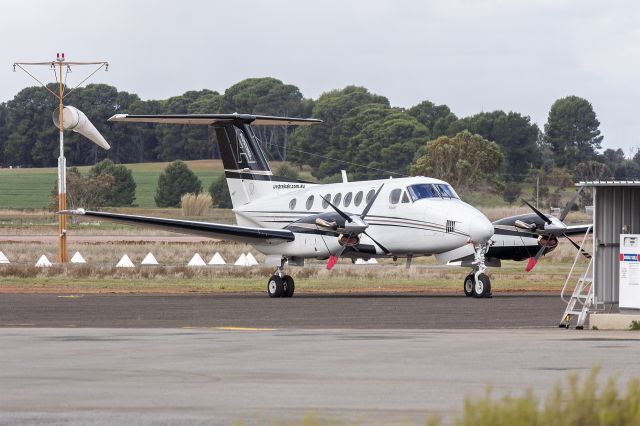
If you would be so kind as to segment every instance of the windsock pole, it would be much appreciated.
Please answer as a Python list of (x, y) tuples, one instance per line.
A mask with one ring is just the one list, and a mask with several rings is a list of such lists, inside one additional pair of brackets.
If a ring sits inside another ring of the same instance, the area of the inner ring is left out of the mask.
[[(14, 62), (13, 67), (14, 72), (19, 68), (40, 84), (46, 90), (51, 94), (59, 99), (59, 110), (58, 114), (59, 124), (59, 146), (58, 169), (58, 210), (62, 211), (67, 209), (66, 186), (66, 159), (64, 155), (64, 129), (63, 112), (64, 110), (63, 99), (75, 91), (78, 87), (92, 76), (104, 66), (106, 71), (108, 68), (108, 63), (103, 61), (93, 62), (66, 62), (64, 53), (57, 53), (55, 61), (37, 62)], [(95, 65), (99, 67), (66, 94), (64, 93), (65, 87), (66, 77), (63, 77), (63, 68), (67, 67), (67, 72), (71, 71), (71, 66), (80, 66), (83, 65)], [(58, 93), (51, 89), (42, 81), (25, 68), (31, 66), (46, 66), (53, 70), (56, 75), (56, 82), (60, 84)], [(58, 215), (59, 245), (59, 262), (64, 263), (69, 262), (69, 258), (67, 248), (67, 219), (65, 214)], [(92, 141), (105, 149), (109, 149), (109, 145), (94, 127), (89, 123), (91, 136), (86, 136)], [(83, 116), (85, 121), (88, 121), (82, 113), (74, 109)], [(69, 128), (74, 129), (73, 124)], [(82, 131), (76, 130), (83, 134)]]
[[(59, 148), (60, 152), (58, 160), (58, 207), (59, 211), (66, 210), (67, 206), (66, 191), (66, 159), (64, 155), (64, 146), (63, 97), (63, 83), (62, 74), (63, 70), (64, 52), (61, 57), (57, 56), (60, 71), (59, 86)], [(67, 216), (59, 213), (58, 218), (59, 222), (58, 226), (59, 230), (59, 262), (64, 263), (68, 262), (67, 239)]]

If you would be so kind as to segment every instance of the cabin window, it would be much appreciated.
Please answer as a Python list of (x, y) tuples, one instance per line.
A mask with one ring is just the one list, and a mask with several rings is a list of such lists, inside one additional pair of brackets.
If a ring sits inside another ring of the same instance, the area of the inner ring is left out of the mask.
[(350, 205), (352, 198), (352, 194), (353, 193), (349, 192), (345, 195), (344, 200), (344, 207), (348, 207)]
[(392, 204), (397, 204), (400, 200), (402, 190), (398, 188), (391, 190), (391, 192), (389, 198), (389, 202)]
[(314, 200), (314, 196), (312, 195), (310, 196), (309, 196), (306, 202), (306, 208), (307, 210), (311, 210), (313, 206)]
[(294, 210), (296, 205), (296, 198), (292, 198), (289, 204), (289, 206), (290, 210)]
[(333, 199), (333, 203), (336, 207), (339, 206), (340, 203), (342, 198), (342, 194), (341, 193), (337, 193), (334, 197)]
[(375, 195), (376, 190), (375, 192), (374, 188), (367, 193), (366, 200), (367, 204), (372, 200)]
[(363, 197), (363, 192), (361, 191), (359, 191), (355, 196), (354, 200), (354, 204), (356, 207), (360, 205), (362, 201)]
[(332, 199), (331, 198), (331, 194), (326, 194), (324, 197), (322, 204), (322, 208), (325, 209), (329, 206), (328, 200)]
[(403, 191), (402, 194), (402, 203), (409, 203), (410, 201), (409, 196), (408, 196), (406, 191)]

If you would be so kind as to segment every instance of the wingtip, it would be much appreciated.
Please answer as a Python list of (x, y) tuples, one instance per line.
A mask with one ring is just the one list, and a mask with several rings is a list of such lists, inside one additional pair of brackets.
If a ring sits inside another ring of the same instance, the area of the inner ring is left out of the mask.
[(115, 114), (106, 121), (112, 122), (123, 121), (127, 116), (127, 114)]
[(86, 213), (85, 209), (81, 208), (73, 210), (65, 210), (57, 211), (56, 214), (63, 215), (83, 215)]

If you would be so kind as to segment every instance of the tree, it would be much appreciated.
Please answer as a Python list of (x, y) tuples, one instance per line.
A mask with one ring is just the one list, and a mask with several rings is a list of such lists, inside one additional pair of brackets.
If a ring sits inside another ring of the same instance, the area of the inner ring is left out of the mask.
[(406, 174), (418, 150), (428, 139), (428, 129), (409, 114), (396, 109), (391, 109), (386, 117), (380, 120), (369, 121), (366, 125), (357, 135), (352, 138), (347, 158), (352, 158), (356, 164), (367, 165), (367, 167), (355, 167), (352, 173), (354, 179), (370, 179), (388, 177), (390, 173)]
[(512, 182), (504, 186), (506, 187), (503, 192), (503, 199), (511, 205), (519, 198), (522, 192), (522, 183)]
[(224, 173), (212, 182), (209, 188), (209, 192), (213, 201), (212, 203), (214, 207), (223, 208), (233, 208), (232, 203), (226, 179)]
[(504, 167), (505, 179), (510, 180), (522, 179), (523, 175), (527, 175), (532, 167), (537, 167), (541, 161), (541, 155), (538, 143), (539, 130), (537, 125), (531, 122), (530, 117), (513, 112), (506, 113), (500, 110), (491, 112), (484, 112), (457, 120), (450, 125), (447, 134), (452, 135), (464, 130), (480, 135), (486, 139), (497, 143), (505, 154)]
[(577, 164), (573, 173), (574, 179), (577, 181), (589, 181), (606, 180), (612, 178), (612, 173), (607, 165), (596, 161), (588, 161), (586, 162)]
[(109, 206), (131, 206), (135, 199), (136, 184), (133, 178), (131, 170), (122, 165), (117, 165), (108, 159), (104, 159), (89, 170), (89, 177), (95, 177), (103, 175), (108, 175), (114, 177), (114, 182), (105, 192), (104, 196), (105, 204)]
[(501, 148), (494, 142), (488, 141), (481, 136), (472, 134), (467, 131), (463, 131), (451, 138), (447, 136), (442, 136), (435, 140), (427, 142), (424, 154), (415, 161), (411, 167), (411, 174), (416, 175), (431, 176), (448, 182), (461, 191), (478, 188), (484, 184), (496, 184), (494, 171), (499, 169), (504, 158)]
[(616, 180), (635, 180), (640, 178), (640, 166), (632, 160), (625, 160), (616, 167), (613, 174)]
[[(105, 197), (114, 183), (115, 179), (112, 175), (104, 174), (83, 176), (75, 166), (67, 169), (67, 180), (66, 184), (68, 205), (74, 208), (79, 207), (87, 209), (94, 209), (108, 205), (107, 200)], [(56, 181), (52, 189), (50, 198), (49, 209), (54, 211), (58, 209), (58, 185)]]
[(551, 147), (557, 165), (567, 167), (572, 170), (576, 165), (594, 159), (595, 150), (600, 148), (603, 137), (599, 129), (599, 122), (591, 104), (586, 99), (575, 96), (569, 96), (555, 101), (550, 110), (547, 122), (545, 126), (544, 142)]
[(407, 110), (407, 113), (414, 117), (429, 130), (429, 138), (433, 139), (446, 134), (449, 128), (458, 118), (450, 110), (448, 106), (444, 105), (436, 105), (429, 101), (424, 101)]
[(340, 163), (334, 160), (349, 159), (349, 153), (344, 150), (352, 137), (356, 135), (361, 127), (367, 124), (359, 121), (357, 128), (340, 125), (343, 121), (362, 113), (361, 108), (375, 104), (383, 110), (390, 110), (388, 98), (370, 93), (365, 87), (348, 86), (341, 90), (336, 90), (324, 93), (318, 98), (313, 107), (312, 116), (324, 121), (323, 125), (298, 127), (293, 133), (291, 139), (291, 150), (288, 159), (299, 165), (306, 164), (312, 166), (312, 174), (316, 177), (321, 179), (334, 174), (336, 169), (344, 168), (344, 163)]
[(155, 202), (158, 207), (180, 207), (181, 196), (186, 193), (199, 193), (203, 190), (201, 182), (195, 174), (188, 168), (187, 164), (179, 160), (176, 160), (168, 165), (163, 172), (159, 176), (156, 194), (154, 198)]
[[(268, 77), (266, 78), (252, 78), (246, 79), (230, 87), (225, 91), (223, 99), (223, 106), (226, 111), (232, 112), (282, 116), (304, 116), (303, 97), (297, 86), (285, 84), (277, 79)], [(264, 149), (274, 158), (286, 161), (289, 139), (289, 134), (294, 130), (288, 126), (256, 126), (254, 130), (259, 139), (264, 145)]]

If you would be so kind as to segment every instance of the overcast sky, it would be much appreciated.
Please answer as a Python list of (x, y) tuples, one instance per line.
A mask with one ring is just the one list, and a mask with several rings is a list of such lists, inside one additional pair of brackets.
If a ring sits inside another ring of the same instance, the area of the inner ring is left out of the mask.
[[(390, 99), (393, 106), (409, 107), (426, 99), (448, 105), (459, 117), (497, 109), (522, 113), (543, 127), (553, 100), (569, 95), (583, 96), (592, 103), (600, 121), (604, 148), (623, 148), (628, 155), (640, 142), (640, 121), (637, 108), (640, 91), (640, 2), (628, 1), (543, 0), (515, 1), (482, 0), (468, 1), (376, 1), (327, 0), (314, 2), (298, 0), (191, 1), (120, 1), (47, 1), (23, 0), (4, 3), (0, 19), (0, 34), (5, 71), (0, 73), (0, 101), (6, 101), (32, 82), (23, 72), (11, 73), (13, 61), (53, 60), (55, 53), (64, 51), (68, 60), (108, 60), (111, 67), (90, 81), (110, 84), (148, 99), (162, 99), (191, 90), (209, 89), (221, 92), (244, 78), (270, 76), (299, 87), (305, 97), (317, 98), (323, 92), (355, 83)], [(88, 70), (77, 69), (70, 83), (77, 82)], [(37, 74), (45, 78), (51, 74), (44, 68)]]

